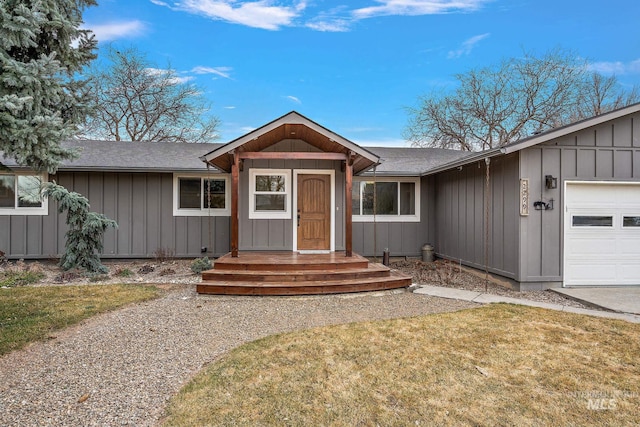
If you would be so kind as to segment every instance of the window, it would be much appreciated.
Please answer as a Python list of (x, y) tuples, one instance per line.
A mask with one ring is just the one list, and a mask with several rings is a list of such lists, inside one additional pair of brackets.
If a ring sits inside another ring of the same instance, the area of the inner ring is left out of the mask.
[(250, 169), (249, 219), (290, 219), (291, 191), (291, 170), (256, 169)]
[(228, 177), (224, 176), (182, 176), (174, 175), (174, 216), (224, 216), (229, 215), (229, 192)]
[(364, 180), (354, 180), (352, 190), (353, 220), (357, 222), (366, 222), (373, 221), (375, 213), (375, 220), (383, 222), (412, 222), (419, 221), (419, 178), (405, 178), (391, 179), (385, 178), (375, 182)]
[(16, 173), (10, 174), (0, 174), (0, 215), (46, 215), (48, 211), (47, 206), (47, 200), (42, 195), (42, 189), (43, 183), (47, 181), (47, 177), (43, 175), (39, 175)]
[(572, 218), (572, 226), (577, 227), (613, 227), (613, 216), (604, 216), (594, 215), (590, 216), (584, 215), (574, 215)]
[(640, 216), (625, 216), (627, 215), (623, 216), (623, 227), (640, 227)]

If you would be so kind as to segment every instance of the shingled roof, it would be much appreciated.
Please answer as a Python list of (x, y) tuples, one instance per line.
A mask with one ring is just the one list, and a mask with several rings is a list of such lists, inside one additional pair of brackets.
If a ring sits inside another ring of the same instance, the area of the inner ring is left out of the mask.
[[(78, 150), (79, 156), (76, 160), (63, 162), (58, 169), (62, 171), (66, 170), (89, 171), (93, 170), (108, 171), (162, 171), (166, 172), (181, 171), (193, 171), (200, 172), (206, 170), (206, 165), (198, 158), (220, 146), (222, 144), (199, 143), (132, 142), (117, 141), (71, 140), (63, 143), (64, 147)], [(0, 157), (0, 162), (9, 167), (16, 167), (15, 161)]]
[[(167, 172), (199, 172), (206, 171), (206, 164), (199, 158), (223, 145), (224, 144), (196, 143), (127, 142), (84, 140), (71, 140), (63, 143), (65, 147), (79, 150), (79, 157), (75, 160), (63, 162), (58, 170), (90, 171), (95, 170), (103, 171), (140, 172), (148, 171)], [(366, 150), (380, 157), (380, 163), (376, 168), (376, 175), (412, 176), (418, 176), (432, 169), (463, 158), (472, 153), (434, 148), (366, 147)], [(9, 167), (18, 167), (14, 161), (0, 157), (0, 162)], [(371, 175), (374, 173), (370, 170), (364, 175)]]
[[(470, 152), (433, 148), (383, 147), (365, 147), (370, 151), (380, 157), (381, 161), (376, 170), (376, 175), (413, 176), (417, 176), (423, 174), (431, 169), (453, 161), (461, 159), (471, 154)], [(363, 175), (373, 175), (373, 171), (370, 170)]]

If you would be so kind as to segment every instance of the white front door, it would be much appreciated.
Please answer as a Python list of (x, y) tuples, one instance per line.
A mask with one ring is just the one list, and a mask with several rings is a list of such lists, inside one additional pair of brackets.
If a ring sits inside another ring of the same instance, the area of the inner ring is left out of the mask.
[(607, 183), (567, 182), (565, 189), (564, 252), (564, 286), (603, 286), (640, 285), (640, 183)]

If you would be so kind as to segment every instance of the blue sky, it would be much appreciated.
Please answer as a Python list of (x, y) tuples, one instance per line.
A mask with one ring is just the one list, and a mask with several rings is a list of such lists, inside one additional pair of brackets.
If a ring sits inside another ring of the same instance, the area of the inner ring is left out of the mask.
[(221, 121), (219, 142), (227, 142), (292, 110), (297, 111), (360, 145), (407, 146), (401, 135), (408, 119), (406, 107), (416, 105), (418, 96), (433, 90), (446, 90), (455, 87), (454, 75), (478, 67), (495, 64), (504, 58), (517, 57), (525, 50), (540, 54), (557, 47), (571, 50), (590, 61), (595, 69), (606, 75), (615, 74), (623, 85), (640, 85), (640, 2), (636, 0), (442, 0), (306, 0), (99, 0), (99, 6), (86, 9), (84, 16), (85, 26), (95, 31), (102, 54), (108, 45), (137, 48), (160, 67), (171, 66), (184, 78), (201, 86)]

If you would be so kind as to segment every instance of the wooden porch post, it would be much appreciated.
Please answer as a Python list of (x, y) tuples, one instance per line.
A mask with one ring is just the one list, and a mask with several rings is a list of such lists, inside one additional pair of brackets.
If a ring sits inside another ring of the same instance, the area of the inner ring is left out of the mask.
[(240, 159), (239, 154), (236, 149), (233, 155), (232, 174), (231, 210), (231, 257), (238, 257), (239, 236), (238, 196), (239, 198), (239, 175)]
[(353, 154), (350, 151), (345, 162), (345, 257), (352, 257), (352, 186), (353, 164)]

